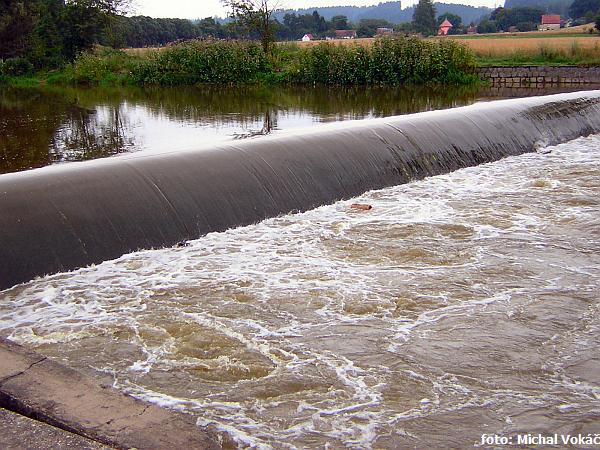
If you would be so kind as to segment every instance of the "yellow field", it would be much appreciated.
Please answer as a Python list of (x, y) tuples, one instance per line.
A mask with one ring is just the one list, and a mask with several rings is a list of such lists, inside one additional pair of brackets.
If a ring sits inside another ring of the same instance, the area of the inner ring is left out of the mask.
[(494, 57), (518, 54), (536, 54), (543, 50), (554, 51), (567, 54), (571, 53), (582, 52), (589, 54), (595, 54), (600, 56), (600, 37), (584, 37), (567, 36), (563, 37), (550, 37), (512, 38), (508, 37), (504, 38), (494, 38), (462, 39), (459, 37), (452, 37), (457, 41), (471, 48), (478, 57)]
[[(510, 34), (506, 33), (477, 36), (467, 36), (459, 35), (440, 38), (440, 37), (430, 38), (435, 40), (444, 39), (453, 39), (471, 48), (477, 57), (486, 58), (503, 57), (517, 55), (535, 55), (545, 51), (570, 55), (583, 53), (587, 56), (600, 57), (600, 35), (581, 34), (581, 27), (576, 27), (577, 29), (570, 32), (562, 32), (557, 36), (558, 31), (549, 32), (516, 33)], [(333, 40), (328, 42), (344, 45), (371, 45), (374, 39), (370, 38), (348, 40)], [(312, 46), (324, 41), (300, 42), (299, 46)]]
[[(587, 59), (600, 60), (600, 35), (587, 32), (594, 24), (588, 24), (554, 31), (515, 33), (499, 33), (483, 35), (460, 35), (444, 37), (432, 37), (431, 40), (452, 39), (471, 48), (477, 57), (484, 59), (488, 59), (517, 56), (532, 56), (544, 53), (557, 53), (567, 56), (579, 55)], [(301, 47), (308, 47), (327, 42), (338, 45), (360, 45), (367, 46), (373, 44), (374, 38), (361, 38), (357, 39), (338, 39), (327, 41), (293, 42)], [(131, 55), (143, 55), (158, 48), (133, 48), (124, 50)], [(288, 43), (280, 43), (281, 46)]]

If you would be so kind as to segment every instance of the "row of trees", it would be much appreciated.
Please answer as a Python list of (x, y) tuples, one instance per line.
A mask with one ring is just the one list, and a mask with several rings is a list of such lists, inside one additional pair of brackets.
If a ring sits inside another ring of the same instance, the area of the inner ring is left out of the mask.
[[(421, 0), (412, 24), (395, 25), (383, 19), (365, 19), (356, 24), (350, 23), (346, 16), (335, 16), (328, 21), (316, 11), (311, 14), (286, 14), (281, 22), (272, 18), (278, 4), (268, 0), (223, 0), (236, 20), (223, 23), (211, 18), (193, 21), (182, 19), (159, 19), (142, 16), (127, 17), (123, 13), (127, 6), (127, 0), (1, 0), (0, 5), (0, 61), (19, 57), (30, 62), (37, 68), (53, 68), (73, 59), (78, 53), (98, 43), (114, 47), (140, 47), (157, 46), (180, 40), (213, 38), (220, 39), (256, 38), (262, 40), (265, 50), (273, 40), (297, 40), (309, 33), (318, 38), (334, 36), (336, 30), (355, 29), (359, 37), (373, 37), (378, 28), (394, 28), (399, 31), (418, 32), (427, 35), (435, 33), (439, 24), (446, 16), (436, 19), (431, 0)], [(455, 26), (459, 27), (460, 17), (449, 18)]]
[[(547, 14), (548, 10), (535, 6), (519, 6), (511, 8), (506, 8), (500, 7), (494, 10), (488, 17), (481, 21), (478, 27), (478, 33), (492, 33), (502, 30), (507, 31), (510, 27), (515, 27), (520, 31), (528, 31), (535, 30), (538, 24), (540, 24), (542, 15)], [(576, 23), (591, 23), (600, 13), (600, 0), (574, 0), (568, 8), (568, 16), (576, 20)]]
[(600, 0), (574, 0), (569, 9), (569, 13), (572, 18), (577, 19), (584, 19), (583, 22), (589, 23), (598, 15), (600, 14)]
[[(212, 18), (207, 18), (193, 22), (188, 20), (178, 19), (156, 19), (144, 16), (118, 17), (116, 21), (120, 40), (116, 45), (127, 47), (143, 47), (161, 45), (178, 40), (215, 38), (219, 39), (258, 38), (266, 31), (266, 27), (249, 27), (249, 24), (237, 21), (219, 22)], [(268, 31), (272, 40), (288, 41), (301, 39), (305, 34), (311, 34), (316, 38), (334, 37), (336, 30), (355, 29), (359, 37), (373, 37), (379, 27), (395, 27), (392, 23), (385, 20), (375, 19), (365, 19), (356, 24), (350, 23), (346, 16), (334, 16), (331, 20), (327, 20), (316, 11), (311, 14), (286, 14), (281, 22), (277, 20), (270, 20)]]
[(115, 28), (114, 18), (126, 8), (126, 0), (2, 0), (0, 4), (0, 59), (25, 58), (40, 67), (54, 67), (60, 65), (63, 61), (72, 59), (81, 51), (102, 40), (109, 42), (114, 40)]
[(539, 8), (533, 7), (523, 7), (507, 8), (499, 7), (492, 12), (489, 17), (482, 20), (478, 27), (478, 33), (492, 33), (502, 30), (507, 31), (512, 27), (516, 27), (518, 31), (528, 31), (535, 30), (537, 25), (541, 23), (541, 17), (546, 12)]
[(449, 13), (444, 13), (436, 18), (436, 10), (431, 0), (420, 0), (415, 9), (412, 22), (410, 25), (411, 31), (417, 32), (426, 36), (437, 34), (439, 27), (443, 21), (447, 19), (453, 26), (449, 31), (449, 34), (466, 34), (469, 25), (463, 24), (461, 17), (455, 14)]

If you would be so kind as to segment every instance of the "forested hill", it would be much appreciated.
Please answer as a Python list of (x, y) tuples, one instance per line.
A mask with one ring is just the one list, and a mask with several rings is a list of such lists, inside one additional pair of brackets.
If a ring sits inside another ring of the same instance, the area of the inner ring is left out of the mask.
[(505, 8), (524, 7), (534, 7), (539, 8), (546, 12), (550, 13), (559, 14), (564, 17), (568, 17), (569, 13), (568, 14), (569, 7), (573, 2), (573, 0), (506, 0), (505, 4)]
[[(411, 22), (414, 10), (414, 6), (403, 9), (401, 9), (399, 1), (381, 3), (378, 5), (361, 7), (357, 6), (318, 7), (294, 10), (286, 10), (276, 13), (276, 17), (279, 21), (283, 21), (284, 14), (293, 13), (300, 15), (309, 14), (316, 11), (327, 20), (331, 20), (332, 17), (342, 15), (347, 17), (350, 22), (357, 23), (362, 19), (384, 19), (392, 23), (400, 23)], [(435, 3), (436, 12), (439, 15), (446, 13), (456, 14), (462, 18), (463, 23), (479, 22), (482, 16), (490, 13), (493, 9), (485, 7), (475, 7), (466, 5), (445, 3)]]

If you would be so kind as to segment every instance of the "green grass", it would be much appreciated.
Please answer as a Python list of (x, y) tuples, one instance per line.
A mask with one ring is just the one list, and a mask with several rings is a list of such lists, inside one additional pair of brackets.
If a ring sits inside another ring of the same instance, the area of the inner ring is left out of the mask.
[(45, 79), (44, 74), (35, 74), (37, 75), (19, 76), (12, 77), (1, 75), (0, 78), (0, 85), (6, 85), (14, 87), (24, 87), (22, 88), (30, 87), (34, 87), (39, 86), (45, 84)]

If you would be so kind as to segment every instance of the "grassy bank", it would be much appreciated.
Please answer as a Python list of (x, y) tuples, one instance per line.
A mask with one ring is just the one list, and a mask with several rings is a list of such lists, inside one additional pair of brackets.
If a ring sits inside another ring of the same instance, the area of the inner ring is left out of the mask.
[(302, 49), (298, 44), (283, 44), (274, 46), (272, 53), (266, 54), (258, 44), (245, 41), (197, 41), (141, 52), (128, 52), (102, 48), (83, 54), (63, 71), (46, 77), (48, 83), (100, 85), (176, 86), (206, 83), (224, 84), (265, 83), (281, 83), (305, 85), (320, 84), (327, 85), (428, 84), (468, 84), (476, 82), (474, 54), (464, 46), (452, 41), (437, 42), (412, 38), (378, 38), (371, 46), (322, 44)]
[[(428, 38), (435, 42), (451, 40), (467, 47), (473, 52), (478, 66), (509, 66), (542, 65), (552, 66), (563, 65), (574, 65), (593, 66), (600, 65), (600, 36), (596, 33), (574, 33), (570, 28), (554, 32), (500, 33), (485, 35), (462, 35)], [(340, 41), (340, 45), (359, 45), (370, 48), (377, 40), (370, 38)], [(314, 42), (307, 42), (299, 45), (306, 47), (318, 45)]]
[(462, 37), (424, 39), (400, 37), (352, 41), (348, 40), (342, 43), (314, 42), (307, 45), (292, 43), (282, 43), (275, 45), (271, 54), (266, 55), (258, 44), (246, 41), (196, 41), (158, 49), (142, 49), (121, 51), (105, 48), (82, 54), (75, 62), (59, 72), (32, 74), (19, 65), (12, 65), (3, 77), (0, 64), (0, 83), (24, 86), (30, 86), (42, 83), (72, 85), (129, 86), (176, 86), (202, 84), (251, 84), (344, 85), (471, 84), (477, 81), (474, 75), (476, 67), (537, 65), (544, 66), (574, 65), (585, 66), (600, 66), (600, 38), (572, 36), (515, 38), (505, 33), (503, 37)]

